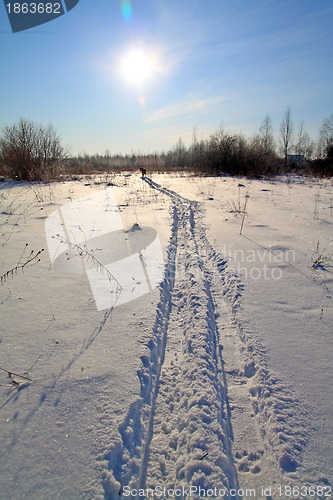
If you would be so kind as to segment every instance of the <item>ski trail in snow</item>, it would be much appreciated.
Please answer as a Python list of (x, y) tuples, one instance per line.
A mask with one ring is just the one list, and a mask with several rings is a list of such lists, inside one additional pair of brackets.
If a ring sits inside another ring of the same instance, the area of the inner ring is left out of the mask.
[(158, 383), (158, 392), (154, 405), (154, 420), (149, 449), (145, 461), (146, 470), (141, 479), (141, 486), (153, 488), (157, 484), (162, 484), (171, 489), (175, 487), (193, 485), (208, 490), (218, 486), (227, 492), (237, 487), (237, 479), (231, 453), (231, 429), (228, 413), (226, 389), (224, 383), (223, 368), (219, 344), (219, 335), (215, 319), (215, 311), (211, 293), (210, 280), (206, 266), (208, 255), (204, 244), (196, 227), (195, 216), (198, 207), (196, 203), (179, 198), (176, 204), (179, 215), (175, 282), (171, 297), (172, 309), (169, 319), (165, 353)]
[(124, 486), (135, 488), (154, 487), (158, 485), (177, 487), (199, 486), (208, 489), (218, 487), (223, 488), (227, 499), (230, 488), (237, 489), (238, 482), (231, 452), (231, 440), (232, 436), (217, 328), (208, 272), (206, 266), (207, 252), (195, 219), (195, 213), (199, 208), (199, 204), (185, 199), (175, 193), (147, 180), (151, 187), (167, 194), (173, 200), (171, 237), (167, 252), (164, 282), (160, 285), (161, 295), (152, 336), (147, 354), (141, 357), (142, 367), (138, 374), (141, 385), (141, 399), (133, 405), (120, 430), (123, 445), (111, 454), (112, 458), (109, 465), (113, 478), (106, 474), (104, 478), (104, 487), (106, 499), (116, 498), (117, 491), (121, 493)]
[[(172, 199), (172, 216), (171, 239), (168, 247), (164, 279), (160, 286), (160, 296), (153, 333), (147, 348), (147, 354), (141, 357), (142, 367), (138, 374), (141, 385), (141, 399), (134, 403), (120, 428), (121, 442), (110, 453), (109, 470), (104, 473), (103, 485), (106, 499), (123, 498), (124, 487), (130, 489), (163, 487), (171, 489), (193, 486), (207, 490), (216, 488), (225, 492), (224, 497), (240, 498), (236, 493), (243, 475), (247, 473), (245, 483), (251, 486), (251, 479), (263, 469), (272, 479), (281, 476), (276, 464), (289, 473), (296, 467), (298, 457), (305, 442), (302, 422), (289, 412), (289, 423), (281, 424), (283, 411), (287, 411), (290, 400), (301, 415), (303, 410), (298, 403), (274, 377), (270, 377), (266, 369), (261, 346), (256, 345), (246, 335), (237, 323), (234, 312), (239, 296), (239, 283), (229, 271), (224, 260), (208, 242), (203, 224), (199, 203), (188, 200), (146, 178), (151, 188), (162, 192)], [(238, 428), (238, 435), (234, 443), (232, 454), (231, 444), (234, 438), (231, 422)], [(231, 420), (231, 407), (239, 410)], [(245, 414), (248, 422), (242, 433)], [(272, 396), (275, 387), (279, 395)]]

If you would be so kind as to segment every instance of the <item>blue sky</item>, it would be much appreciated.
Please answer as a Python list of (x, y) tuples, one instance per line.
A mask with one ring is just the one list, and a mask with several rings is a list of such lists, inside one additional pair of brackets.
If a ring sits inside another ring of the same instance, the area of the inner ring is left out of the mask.
[[(52, 123), (73, 153), (103, 154), (107, 149), (112, 153), (153, 152), (171, 149), (180, 137), (189, 144), (195, 127), (199, 139), (208, 137), (223, 125), (226, 129), (249, 136), (257, 131), (266, 115), (270, 116), (277, 134), (286, 108), (290, 106), (295, 128), (304, 120), (305, 129), (315, 141), (321, 124), (333, 111), (333, 4), (332, 0), (119, 0), (80, 0), (77, 6), (56, 20), (32, 29), (12, 34), (3, 1), (0, 6), (0, 55), (1, 71), (0, 128), (15, 123), (22, 117), (46, 124)], [(149, 60), (150, 72), (141, 82), (126, 78), (121, 69), (126, 54), (133, 49), (141, 51)]]

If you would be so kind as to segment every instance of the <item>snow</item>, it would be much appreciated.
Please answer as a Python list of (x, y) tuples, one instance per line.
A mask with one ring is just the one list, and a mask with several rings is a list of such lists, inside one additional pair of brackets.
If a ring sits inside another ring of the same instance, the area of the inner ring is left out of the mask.
[[(1, 412), (0, 499), (50, 499), (185, 498), (297, 498), (331, 498), (333, 476), (332, 339), (333, 237), (333, 181), (292, 177), (261, 181), (223, 177), (217, 178), (154, 174), (145, 179), (138, 173), (83, 177), (78, 180), (48, 184), (4, 183), (0, 186), (1, 276), (13, 269), (2, 281), (0, 292), (1, 323), (0, 367), (14, 374), (1, 371)], [(34, 255), (43, 248), (39, 262), (35, 260), (21, 269), (32, 249)]]

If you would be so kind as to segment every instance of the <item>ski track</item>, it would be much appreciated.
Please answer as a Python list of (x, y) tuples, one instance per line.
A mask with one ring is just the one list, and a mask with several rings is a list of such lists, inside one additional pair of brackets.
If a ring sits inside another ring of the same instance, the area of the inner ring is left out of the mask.
[[(160, 286), (160, 298), (151, 339), (148, 344), (146, 354), (141, 357), (142, 366), (138, 373), (141, 386), (141, 397), (131, 407), (119, 430), (121, 438), (107, 453), (107, 469), (102, 473), (104, 496), (107, 500), (126, 497), (122, 494), (124, 486), (137, 489), (154, 488), (158, 485), (168, 489), (195, 486), (207, 489), (222, 488), (226, 493), (224, 498), (229, 498), (230, 489), (238, 490), (243, 475), (246, 474), (246, 484), (251, 485), (251, 477), (265, 471), (269, 475), (296, 471), (306, 442), (304, 423), (306, 416), (302, 406), (281, 381), (268, 374), (263, 347), (238, 323), (237, 312), (241, 289), (239, 279), (228, 270), (227, 263), (208, 242), (206, 235), (199, 203), (186, 199), (146, 178), (148, 186), (169, 196), (172, 202), (172, 222), (170, 243), (168, 247), (164, 279)], [(243, 424), (238, 412), (231, 420), (231, 413), (237, 408), (248, 416), (249, 426), (243, 431), (253, 435), (248, 441), (252, 451), (244, 451), (242, 437), (235, 439), (232, 428)], [(242, 498), (233, 494), (232, 498)]]

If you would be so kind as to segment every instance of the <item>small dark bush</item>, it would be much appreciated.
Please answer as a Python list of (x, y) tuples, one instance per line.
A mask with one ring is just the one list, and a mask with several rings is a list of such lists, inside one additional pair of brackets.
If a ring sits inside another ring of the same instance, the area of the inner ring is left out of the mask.
[(17, 125), (9, 126), (5, 127), (0, 138), (0, 152), (2, 168), (3, 173), (17, 180), (37, 181), (44, 180), (49, 180), (56, 177), (56, 170), (60, 163), (66, 156), (65, 151), (61, 144), (61, 140), (57, 135), (55, 130), (52, 125), (45, 127), (28, 120), (22, 119)]

